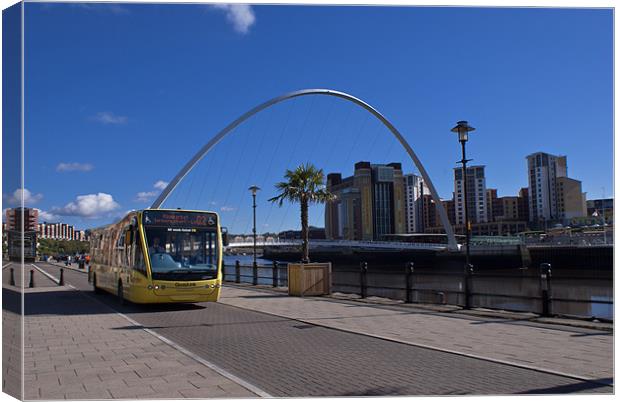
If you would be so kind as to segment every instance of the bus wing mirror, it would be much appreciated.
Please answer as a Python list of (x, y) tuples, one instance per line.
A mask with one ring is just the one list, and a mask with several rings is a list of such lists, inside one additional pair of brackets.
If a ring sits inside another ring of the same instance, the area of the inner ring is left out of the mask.
[(228, 246), (229, 244), (228, 236), (228, 232), (226, 227), (221, 227), (222, 242), (224, 246)]

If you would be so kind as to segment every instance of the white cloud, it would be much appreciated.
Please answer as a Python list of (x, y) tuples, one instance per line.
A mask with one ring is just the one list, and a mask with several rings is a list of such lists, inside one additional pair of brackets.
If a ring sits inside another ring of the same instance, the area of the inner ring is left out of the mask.
[(156, 197), (162, 191), (168, 186), (168, 182), (162, 180), (158, 180), (153, 186), (157, 191), (144, 191), (136, 193), (135, 201), (142, 202), (146, 202), (150, 201)]
[(121, 206), (116, 202), (110, 194), (101, 193), (77, 196), (75, 201), (70, 202), (61, 208), (53, 208), (51, 212), (58, 215), (79, 216), (89, 218), (94, 218), (113, 211)]
[(169, 183), (165, 181), (161, 180), (159, 180), (152, 186), (155, 188), (160, 190), (164, 190), (167, 187)]
[(151, 191), (149, 192), (138, 192), (135, 198), (136, 201), (143, 202), (147, 202), (153, 199), (158, 195), (158, 191)]
[(236, 31), (242, 34), (248, 33), (250, 27), (255, 23), (256, 19), (255, 15), (251, 6), (246, 4), (215, 4), (211, 6), (225, 12), (227, 19), (233, 26)]
[(58, 216), (54, 214), (40, 209), (35, 209), (38, 211), (39, 215), (39, 221), (42, 222), (49, 222), (60, 221), (59, 216)]
[(91, 171), (94, 167), (92, 164), (88, 163), (81, 163), (74, 162), (70, 163), (59, 163), (56, 168), (56, 171), (61, 172), (79, 171), (86, 172)]
[(4, 202), (11, 206), (20, 206), (23, 197), (24, 205), (31, 205), (35, 204), (43, 198), (43, 194), (32, 194), (29, 190), (24, 188), (25, 189), (16, 189), (13, 194), (7, 195), (3, 195)]
[(223, 206), (219, 209), (223, 212), (230, 212), (235, 210), (236, 208), (229, 206)]
[(128, 120), (127, 116), (123, 116), (117, 115), (111, 112), (99, 112), (92, 118), (100, 123), (107, 124), (125, 124)]

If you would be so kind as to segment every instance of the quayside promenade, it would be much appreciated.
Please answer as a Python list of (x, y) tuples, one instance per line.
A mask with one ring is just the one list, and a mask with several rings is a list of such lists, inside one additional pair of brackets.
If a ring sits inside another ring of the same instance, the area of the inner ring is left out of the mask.
[[(119, 305), (113, 295), (95, 295), (85, 273), (74, 269), (64, 269), (65, 286), (57, 286), (61, 268), (47, 263), (34, 263), (35, 288), (25, 290), (25, 399), (198, 398), (296, 397), (304, 396), (552, 394), (579, 393), (613, 393), (613, 333), (611, 324), (574, 322), (570, 320), (542, 318), (529, 314), (465, 311), (447, 306), (398, 305), (369, 300), (362, 302), (344, 297), (289, 297), (280, 289), (246, 285), (226, 285), (219, 303), (210, 304), (159, 306)], [(3, 269), (3, 294), (6, 301), (19, 296), (18, 289), (8, 284), (8, 269)]]

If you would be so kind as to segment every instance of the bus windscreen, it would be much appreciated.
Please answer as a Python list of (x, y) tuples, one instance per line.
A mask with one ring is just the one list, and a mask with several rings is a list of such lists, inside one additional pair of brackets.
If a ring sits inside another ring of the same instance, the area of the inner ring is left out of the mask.
[(144, 211), (143, 220), (151, 269), (152, 279), (182, 281), (213, 279), (217, 277), (218, 257), (216, 223), (216, 214), (180, 211)]

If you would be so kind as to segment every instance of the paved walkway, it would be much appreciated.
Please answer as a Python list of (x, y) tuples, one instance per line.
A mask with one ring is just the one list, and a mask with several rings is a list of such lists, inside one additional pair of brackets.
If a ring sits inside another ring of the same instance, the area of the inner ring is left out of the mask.
[[(35, 277), (37, 288), (26, 289), (25, 342), (25, 399), (196, 398), (243, 398), (269, 395), (245, 381), (264, 387), (271, 395), (353, 395), (362, 387), (352, 379), (366, 377), (338, 369), (345, 360), (350, 370), (360, 369), (364, 372), (374, 364), (378, 374), (388, 374), (386, 381), (378, 381), (376, 395), (400, 394), (425, 395), (440, 378), (453, 388), (432, 388), (431, 394), (470, 393), (517, 393), (521, 390), (562, 393), (573, 392), (609, 392), (613, 389), (509, 366), (515, 366), (605, 383), (613, 383), (613, 333), (609, 331), (548, 324), (508, 318), (482, 317), (423, 309), (415, 305), (393, 306), (317, 297), (296, 298), (268, 288), (230, 285), (224, 289), (220, 303), (194, 309), (148, 309), (126, 306), (116, 313), (113, 298), (92, 296), (85, 274), (65, 270), (68, 286), (57, 286), (53, 278)], [(313, 382), (314, 394), (306, 389), (287, 391), (285, 386), (302, 381)], [(326, 389), (325, 373), (330, 379), (344, 375), (351, 384), (343, 391), (342, 380), (335, 381), (333, 390)], [(455, 385), (454, 379), (462, 376), (467, 371), (468, 387)], [(48, 274), (58, 275), (58, 268), (39, 263)], [(302, 363), (291, 368), (291, 356), (303, 356)], [(345, 353), (350, 357), (329, 363), (325, 356), (337, 357)], [(280, 361), (273, 340), (278, 338), (277, 347), (285, 351)], [(372, 395), (375, 384), (363, 383), (372, 390), (359, 395)], [(364, 350), (385, 352), (371, 358)], [(313, 372), (310, 362), (317, 353), (319, 357)], [(398, 389), (405, 384), (422, 388)], [(395, 367), (408, 367), (408, 371), (393, 371)], [(184, 346), (172, 345), (162, 335)], [(303, 338), (307, 351), (296, 342)], [(269, 372), (263, 382), (259, 381), (263, 372)], [(299, 325), (299, 321), (317, 326)], [(479, 358), (469, 360), (458, 355)], [(71, 284), (85, 291), (77, 291)]]
[(26, 289), (25, 302), (25, 399), (78, 399), (143, 398), (147, 399), (176, 398), (249, 398), (258, 396), (231, 376), (226, 376), (164, 342), (153, 334), (143, 330), (132, 328), (131, 321), (83, 293), (66, 286), (60, 287), (49, 281), (50, 286), (42, 286), (32, 289)]
[(613, 378), (613, 332), (579, 328), (567, 326), (543, 324), (507, 319), (490, 318), (435, 312), (412, 307), (396, 307), (373, 305), (315, 297), (297, 298), (269, 290), (240, 286), (228, 286), (222, 294), (221, 303), (318, 325), (424, 347), (457, 353), (575, 377), (609, 383)]

